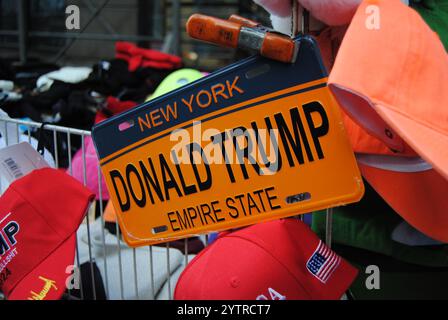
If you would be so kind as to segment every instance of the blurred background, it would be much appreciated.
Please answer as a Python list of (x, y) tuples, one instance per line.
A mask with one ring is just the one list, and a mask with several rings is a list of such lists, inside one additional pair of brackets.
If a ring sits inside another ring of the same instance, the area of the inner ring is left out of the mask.
[[(249, 18), (256, 19), (264, 24), (269, 25), (268, 15), (262, 8), (247, 0), (225, 0), (221, 1), (203, 0), (130, 0), (126, 1), (112, 0), (0, 0), (0, 59), (22, 64), (38, 61), (61, 65), (90, 65), (101, 59), (113, 58), (115, 41), (131, 41), (141, 47), (155, 49), (181, 56), (186, 67), (199, 68), (205, 71), (212, 71), (235, 60), (235, 50), (216, 47), (189, 38), (185, 31), (185, 23), (191, 14), (198, 12), (227, 19), (233, 12)], [(67, 30), (65, 24), (67, 16), (64, 9), (70, 5), (77, 5), (80, 10), (80, 30)]]

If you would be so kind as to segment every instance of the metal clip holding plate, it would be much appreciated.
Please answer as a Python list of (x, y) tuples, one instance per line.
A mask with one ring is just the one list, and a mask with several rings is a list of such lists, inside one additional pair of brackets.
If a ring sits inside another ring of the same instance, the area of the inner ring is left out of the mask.
[(298, 43), (288, 36), (274, 31), (261, 25), (257, 22), (233, 14), (228, 20), (226, 20), (199, 14), (193, 14), (189, 19), (186, 26), (188, 34), (193, 38), (227, 47), (238, 48), (251, 51), (255, 51), (265, 57), (275, 60), (287, 63), (294, 63), (297, 57)]

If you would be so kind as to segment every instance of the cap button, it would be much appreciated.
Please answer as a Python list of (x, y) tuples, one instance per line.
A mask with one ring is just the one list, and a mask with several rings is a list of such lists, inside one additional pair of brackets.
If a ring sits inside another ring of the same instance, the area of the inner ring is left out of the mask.
[(230, 280), (230, 284), (233, 288), (237, 288), (240, 284), (240, 281), (238, 277), (232, 277)]

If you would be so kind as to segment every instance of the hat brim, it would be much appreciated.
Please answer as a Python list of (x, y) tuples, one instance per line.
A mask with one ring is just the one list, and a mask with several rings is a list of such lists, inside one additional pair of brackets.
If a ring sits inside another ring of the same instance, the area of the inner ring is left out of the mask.
[(173, 72), (166, 77), (159, 85), (155, 90), (154, 93), (147, 98), (146, 101), (152, 100), (156, 98), (183, 86), (192, 82), (196, 81), (204, 76), (201, 72), (194, 69), (185, 68)]
[(436, 170), (446, 179), (448, 179), (448, 137), (435, 129), (420, 123), (390, 108), (380, 104), (375, 104), (375, 109), (382, 118), (423, 158), (428, 162), (432, 164), (435, 170)]
[(74, 261), (76, 241), (76, 234), (74, 234), (66, 240), (44, 260), (17, 284), (8, 296), (8, 300), (60, 300), (66, 289), (66, 282), (71, 273), (71, 269), (67, 270), (67, 267), (73, 265)]
[(444, 179), (440, 174), (433, 169), (417, 172), (400, 172), (377, 168), (361, 163), (357, 163), (364, 177), (389, 205), (410, 224), (423, 233), (437, 240), (448, 243), (448, 216), (447, 212), (448, 204), (448, 180)]

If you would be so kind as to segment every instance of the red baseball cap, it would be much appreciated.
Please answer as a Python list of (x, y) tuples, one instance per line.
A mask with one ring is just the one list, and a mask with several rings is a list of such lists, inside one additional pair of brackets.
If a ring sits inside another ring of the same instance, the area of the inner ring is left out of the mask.
[(357, 275), (357, 270), (327, 247), (311, 230), (307, 225), (296, 219), (286, 219), (256, 224), (236, 231), (223, 233), (216, 240), (193, 259), (187, 266), (179, 278), (173, 298), (180, 300), (279, 300), (310, 299), (339, 299), (348, 288)]
[(0, 289), (9, 300), (53, 300), (58, 299), (64, 294), (66, 287), (66, 281), (70, 274), (71, 270), (67, 271), (67, 267), (74, 264), (76, 232), (94, 198), (94, 194), (76, 180), (60, 170), (45, 168), (36, 170), (11, 184), (7, 190), (0, 198)]

